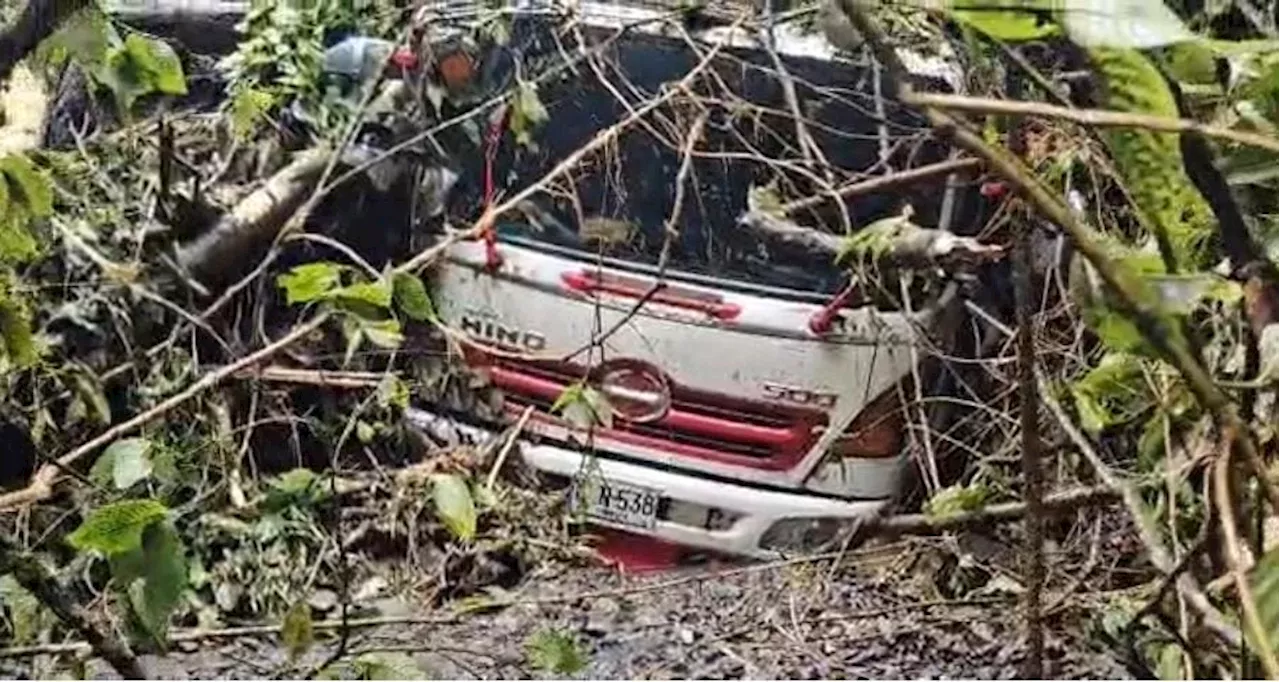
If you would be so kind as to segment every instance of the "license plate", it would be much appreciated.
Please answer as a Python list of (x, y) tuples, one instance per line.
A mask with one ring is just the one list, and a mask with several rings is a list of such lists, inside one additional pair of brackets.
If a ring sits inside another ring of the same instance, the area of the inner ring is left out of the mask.
[(634, 527), (649, 529), (655, 525), (661, 496), (660, 491), (597, 477), (589, 477), (585, 480), (575, 481), (571, 499), (573, 504), (572, 511), (582, 513), (588, 518)]

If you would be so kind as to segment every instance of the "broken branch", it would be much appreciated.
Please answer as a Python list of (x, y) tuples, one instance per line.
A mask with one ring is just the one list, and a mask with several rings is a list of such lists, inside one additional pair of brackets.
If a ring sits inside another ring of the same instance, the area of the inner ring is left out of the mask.
[[(959, 236), (947, 231), (920, 227), (904, 220), (885, 230), (885, 237), (890, 243), (883, 249), (877, 249), (876, 260), (886, 264), (911, 267), (942, 267), (948, 269), (966, 269), (1001, 258), (1005, 252), (1003, 246), (982, 243), (971, 237)], [(845, 238), (815, 229), (801, 226), (789, 220), (759, 211), (748, 211), (738, 219), (740, 225), (775, 243), (798, 249), (817, 259), (834, 260), (844, 252)], [(864, 230), (876, 229), (873, 225)]]
[(321, 314), (297, 327), (276, 341), (230, 364), (208, 373), (182, 391), (135, 416), (110, 428), (49, 464), (43, 465), (26, 488), (0, 495), (0, 511), (23, 507), (51, 496), (60, 471), (73, 465), (80, 459), (166, 414), (173, 409), (245, 369), (268, 358), (319, 328), (327, 319), (327, 314)]
[(125, 679), (147, 679), (147, 675), (138, 659), (124, 642), (95, 624), (83, 607), (69, 599), (56, 578), (41, 562), (13, 544), (9, 538), (0, 535), (0, 574), (11, 573), (16, 581), (63, 622), (86, 640), (80, 647), (90, 649), (104, 659)]
[(1004, 100), (937, 93), (913, 92), (901, 98), (906, 103), (924, 107), (989, 114), (1030, 115), (1061, 119), (1096, 127), (1138, 128), (1162, 132), (1183, 133), (1191, 132), (1279, 152), (1280, 144), (1275, 138), (1260, 134), (1208, 125), (1192, 120), (1136, 113), (1105, 110), (1068, 108), (1034, 101)]

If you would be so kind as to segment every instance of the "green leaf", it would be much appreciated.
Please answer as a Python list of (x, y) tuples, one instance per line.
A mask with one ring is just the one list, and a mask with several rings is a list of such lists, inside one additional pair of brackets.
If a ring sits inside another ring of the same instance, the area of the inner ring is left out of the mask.
[(1011, 36), (1003, 39), (1016, 40), (1019, 30), (1030, 31), (1033, 27), (1022, 19), (1000, 20), (1006, 15), (1030, 13), (1051, 13), (1073, 42), (1086, 47), (1151, 48), (1192, 39), (1193, 35), (1173, 11), (1159, 0), (986, 0), (951, 0), (947, 5), (953, 14), (963, 12), (970, 18), (986, 13), (998, 17), (974, 26), (980, 30), (987, 26), (996, 31), (1005, 31)]
[(153, 91), (165, 94), (182, 95), (187, 93), (186, 81), (180, 60), (175, 51), (163, 40), (148, 38), (138, 33), (130, 33), (124, 41), (125, 49), (136, 63), (149, 74), (148, 82)]
[(470, 490), (463, 478), (453, 474), (436, 474), (431, 477), (432, 487), (432, 498), (438, 517), (455, 536), (463, 540), (471, 540), (476, 534), (477, 514)]
[(925, 503), (923, 510), (926, 515), (933, 519), (943, 518), (980, 508), (991, 496), (990, 488), (981, 483), (976, 482), (968, 485), (953, 485), (939, 490)]
[(165, 522), (150, 524), (142, 535), (142, 554), (144, 559), (143, 578), (130, 586), (130, 597), (134, 610), (142, 624), (157, 640), (162, 640), (167, 631), (170, 617), (180, 602), (187, 585), (187, 566), (183, 544), (172, 524)]
[(150, 441), (142, 438), (131, 438), (117, 441), (108, 446), (102, 457), (110, 459), (113, 481), (117, 490), (126, 490), (138, 482), (147, 478), (151, 474), (152, 466), (148, 455), (152, 447)]
[(548, 628), (534, 633), (525, 643), (525, 658), (531, 668), (558, 675), (573, 675), (586, 667), (587, 660), (576, 637), (571, 632)]
[(278, 509), (284, 507), (304, 505), (312, 505), (327, 498), (330, 492), (329, 487), (324, 485), (316, 473), (306, 468), (296, 468), (268, 480), (269, 491), (267, 498), (267, 506)]
[(1042, 16), (1035, 13), (1006, 10), (972, 10), (956, 9), (951, 12), (952, 18), (993, 38), (1004, 41), (1025, 41), (1038, 39), (1060, 33), (1059, 27), (1051, 21), (1043, 21)]
[(389, 283), (382, 279), (371, 282), (359, 282), (329, 291), (323, 297), (339, 302), (348, 303), (366, 304), (381, 309), (389, 309), (392, 299), (392, 290)]
[(577, 428), (586, 430), (594, 426), (601, 426), (605, 428), (613, 428), (613, 410), (606, 395), (585, 383), (568, 385), (552, 405), (552, 411), (559, 414), (562, 418)]
[(436, 319), (436, 314), (433, 304), (424, 284), (420, 278), (410, 273), (399, 272), (394, 275), (393, 283), (394, 287), (394, 299), (399, 310), (412, 320), (419, 321), (428, 321)]
[(370, 342), (379, 347), (389, 349), (397, 348), (402, 344), (404, 339), (399, 321), (392, 319), (385, 320), (360, 320), (360, 331)]
[[(11, 366), (26, 367), (35, 364), (40, 358), (31, 326), (32, 322), (30, 308), (26, 301), (10, 288), (10, 278), (0, 273), (0, 376), (6, 363)], [(4, 230), (0, 226), (0, 234)]]
[[(1185, 172), (1178, 134), (1136, 129), (1109, 129), (1103, 135), (1120, 175), (1137, 207), (1141, 223), (1150, 235), (1164, 235), (1168, 241), (1180, 270), (1199, 270), (1210, 256), (1209, 248), (1216, 233), (1216, 223), (1209, 208)], [(1144, 54), (1135, 50), (1096, 49), (1089, 52), (1093, 63), (1105, 81), (1106, 107), (1110, 110), (1174, 118), (1180, 115), (1172, 94), (1159, 70)]]
[(1250, 647), (1257, 656), (1275, 660), (1277, 656), (1277, 644), (1280, 615), (1280, 566), (1278, 566), (1278, 548), (1273, 548), (1256, 563), (1249, 576), (1255, 604), (1264, 632), (1265, 641), (1258, 641), (1249, 628), (1245, 628)]
[(67, 542), (79, 551), (98, 551), (109, 556), (129, 551), (141, 546), (143, 530), (158, 520), (164, 519), (168, 511), (165, 505), (154, 499), (129, 499), (108, 504), (94, 509), (78, 528), (67, 536)]
[(1143, 362), (1140, 357), (1133, 354), (1114, 352), (1105, 354), (1092, 369), (1071, 385), (1071, 393), (1084, 429), (1093, 436), (1112, 426), (1123, 424), (1143, 413), (1152, 406), (1152, 399), (1145, 389)]
[(383, 408), (390, 408), (405, 409), (409, 406), (410, 392), (409, 386), (399, 378), (388, 373), (379, 381), (376, 391), (376, 396), (379, 406)]
[(363, 420), (358, 420), (356, 424), (356, 431), (357, 439), (363, 444), (369, 444), (375, 440), (377, 432), (374, 426)]
[(259, 125), (276, 105), (276, 98), (272, 93), (254, 88), (242, 88), (230, 100), (229, 106), (233, 132), (238, 140), (247, 141)]
[(20, 645), (33, 643), (39, 635), (44, 608), (40, 601), (17, 581), (12, 575), (6, 574), (0, 578), (0, 603), (8, 609), (11, 632), (11, 639), (14, 644)]
[(533, 133), (535, 129), (549, 119), (549, 114), (539, 98), (536, 84), (522, 80), (518, 85), (511, 109), (510, 127), (518, 143), (525, 146), (533, 146)]
[(344, 267), (330, 262), (315, 262), (297, 266), (277, 277), (277, 285), (285, 291), (287, 304), (306, 303), (324, 299), (335, 288), (340, 285)]
[(63, 23), (57, 31), (42, 43), (39, 49), (50, 65), (59, 66), (68, 58), (91, 70), (100, 65), (105, 61), (109, 46), (120, 39), (102, 9), (95, 3), (76, 12)]
[(53, 193), (49, 178), (41, 171), (23, 154), (11, 154), (0, 159), (0, 168), (9, 183), (9, 204), (19, 204), (32, 216), (40, 218), (48, 217), (52, 213)]
[(310, 607), (306, 600), (302, 600), (291, 607), (284, 617), (281, 632), (281, 637), (291, 662), (295, 661), (309, 650), (314, 640), (314, 633)]

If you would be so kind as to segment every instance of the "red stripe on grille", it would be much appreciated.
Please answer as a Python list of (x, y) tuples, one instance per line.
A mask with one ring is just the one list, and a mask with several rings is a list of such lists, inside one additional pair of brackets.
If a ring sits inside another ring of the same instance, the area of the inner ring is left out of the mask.
[[(611, 428), (597, 428), (593, 434), (596, 444), (605, 448), (610, 441), (645, 447), (676, 455), (768, 470), (787, 470), (797, 465), (816, 441), (826, 421), (825, 413), (780, 406), (702, 392), (672, 385), (672, 407), (661, 419), (647, 423), (634, 423), (616, 417)], [(549, 413), (550, 406), (568, 386), (581, 379), (584, 369), (556, 363), (511, 361), (473, 356), (474, 361), (486, 367), (494, 386), (505, 391), (508, 407), (517, 410), (532, 404), (537, 408), (536, 419), (568, 427), (568, 423)]]

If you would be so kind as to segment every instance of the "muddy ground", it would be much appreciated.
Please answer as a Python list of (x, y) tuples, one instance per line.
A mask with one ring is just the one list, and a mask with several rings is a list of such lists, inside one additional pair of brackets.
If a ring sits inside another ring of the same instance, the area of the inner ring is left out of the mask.
[[(395, 624), (358, 630), (347, 643), (347, 651), (382, 650), (409, 654), (428, 677), (444, 679), (549, 678), (567, 677), (530, 666), (525, 644), (535, 633), (555, 627), (576, 637), (588, 663), (574, 678), (1017, 678), (1024, 653), (1016, 593), (985, 587), (955, 599), (921, 589), (918, 563), (908, 567), (901, 552), (871, 570), (857, 566), (831, 570), (830, 562), (785, 565), (733, 564), (690, 566), (632, 576), (600, 567), (563, 567), (531, 576), (510, 594), (520, 603), (496, 612), (457, 614), (456, 607), (427, 607), (396, 598), (379, 597), (372, 604), (383, 617), (411, 617), (445, 622)], [(274, 635), (179, 642), (167, 656), (146, 656), (154, 676), (171, 679), (251, 679), (295, 677), (310, 671), (336, 647), (336, 633), (317, 633), (317, 646), (293, 666)], [(1111, 652), (1101, 650), (1086, 634), (1088, 604), (1074, 598), (1055, 600), (1051, 590), (1047, 601), (1054, 606), (1046, 648), (1046, 673), (1051, 677), (1113, 679), (1130, 677)], [(107, 680), (112, 672), (95, 662), (91, 676)]]

